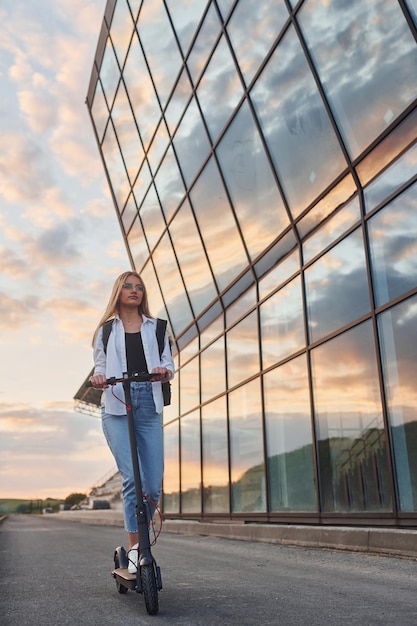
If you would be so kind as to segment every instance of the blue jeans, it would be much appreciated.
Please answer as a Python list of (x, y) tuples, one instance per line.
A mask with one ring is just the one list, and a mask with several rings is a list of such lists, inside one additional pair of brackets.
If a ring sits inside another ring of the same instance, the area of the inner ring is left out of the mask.
[[(164, 465), (163, 450), (162, 416), (156, 412), (152, 392), (152, 383), (146, 382), (132, 382), (131, 387), (132, 408), (135, 427), (138, 456), (142, 482), (142, 491), (152, 503), (157, 504), (160, 497)], [(108, 444), (122, 477), (122, 490), (125, 531), (130, 532), (137, 532), (136, 504), (136, 498), (127, 420), (127, 415), (114, 415), (105, 413), (102, 407), (102, 428)], [(150, 510), (152, 516), (154, 510), (151, 505)]]

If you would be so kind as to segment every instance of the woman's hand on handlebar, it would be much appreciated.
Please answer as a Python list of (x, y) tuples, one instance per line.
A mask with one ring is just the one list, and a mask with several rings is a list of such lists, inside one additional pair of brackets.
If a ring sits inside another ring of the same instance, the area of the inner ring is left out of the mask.
[(152, 377), (149, 382), (161, 381), (162, 382), (169, 381), (171, 377), (171, 372), (169, 369), (162, 367), (157, 367), (152, 369), (151, 374), (157, 374), (157, 375), (154, 380)]
[(103, 374), (96, 374), (92, 376), (91, 376), (89, 380), (93, 388), (101, 390), (102, 389), (104, 389), (108, 387), (108, 385), (106, 381), (106, 376)]

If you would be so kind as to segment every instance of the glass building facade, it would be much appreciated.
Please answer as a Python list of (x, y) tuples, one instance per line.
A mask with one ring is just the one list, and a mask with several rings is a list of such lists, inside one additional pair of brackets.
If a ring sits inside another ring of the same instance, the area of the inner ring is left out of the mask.
[(165, 462), (163, 509), (165, 517), (282, 522), (417, 525), (417, 0), (108, 0), (87, 97), (89, 112), (132, 267), (144, 277), (153, 315), (169, 319), (176, 367), (172, 404), (164, 410)]

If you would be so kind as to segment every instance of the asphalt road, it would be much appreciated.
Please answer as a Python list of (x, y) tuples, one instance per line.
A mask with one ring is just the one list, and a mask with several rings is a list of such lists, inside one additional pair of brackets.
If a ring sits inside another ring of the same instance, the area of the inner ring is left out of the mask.
[(59, 626), (67, 624), (79, 626), (122, 626), (171, 624), (185, 626), (213, 625), (288, 626), (417, 626), (417, 561), (324, 550), (287, 547), (204, 537), (181, 536), (163, 533), (152, 551), (162, 570), (164, 588), (159, 595), (160, 610), (157, 616), (148, 616), (142, 595), (130, 591), (125, 595), (117, 594), (115, 582), (111, 576), (113, 548), (125, 541), (124, 531), (117, 527), (95, 526), (53, 519), (46, 516), (12, 516), (0, 525), (0, 625), (5, 626)]

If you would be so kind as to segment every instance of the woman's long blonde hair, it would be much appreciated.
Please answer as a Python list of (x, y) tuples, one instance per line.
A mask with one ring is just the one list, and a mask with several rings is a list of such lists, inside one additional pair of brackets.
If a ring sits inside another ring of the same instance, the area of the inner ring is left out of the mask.
[(147, 293), (146, 287), (140, 275), (134, 271), (126, 271), (117, 278), (114, 284), (108, 304), (95, 330), (92, 343), (93, 347), (98, 332), (101, 326), (107, 321), (115, 317), (116, 314), (119, 314), (119, 298), (123, 285), (129, 276), (133, 275), (140, 281), (144, 288), (143, 295), (141, 303), (138, 307), (139, 313), (152, 318), (149, 308)]

